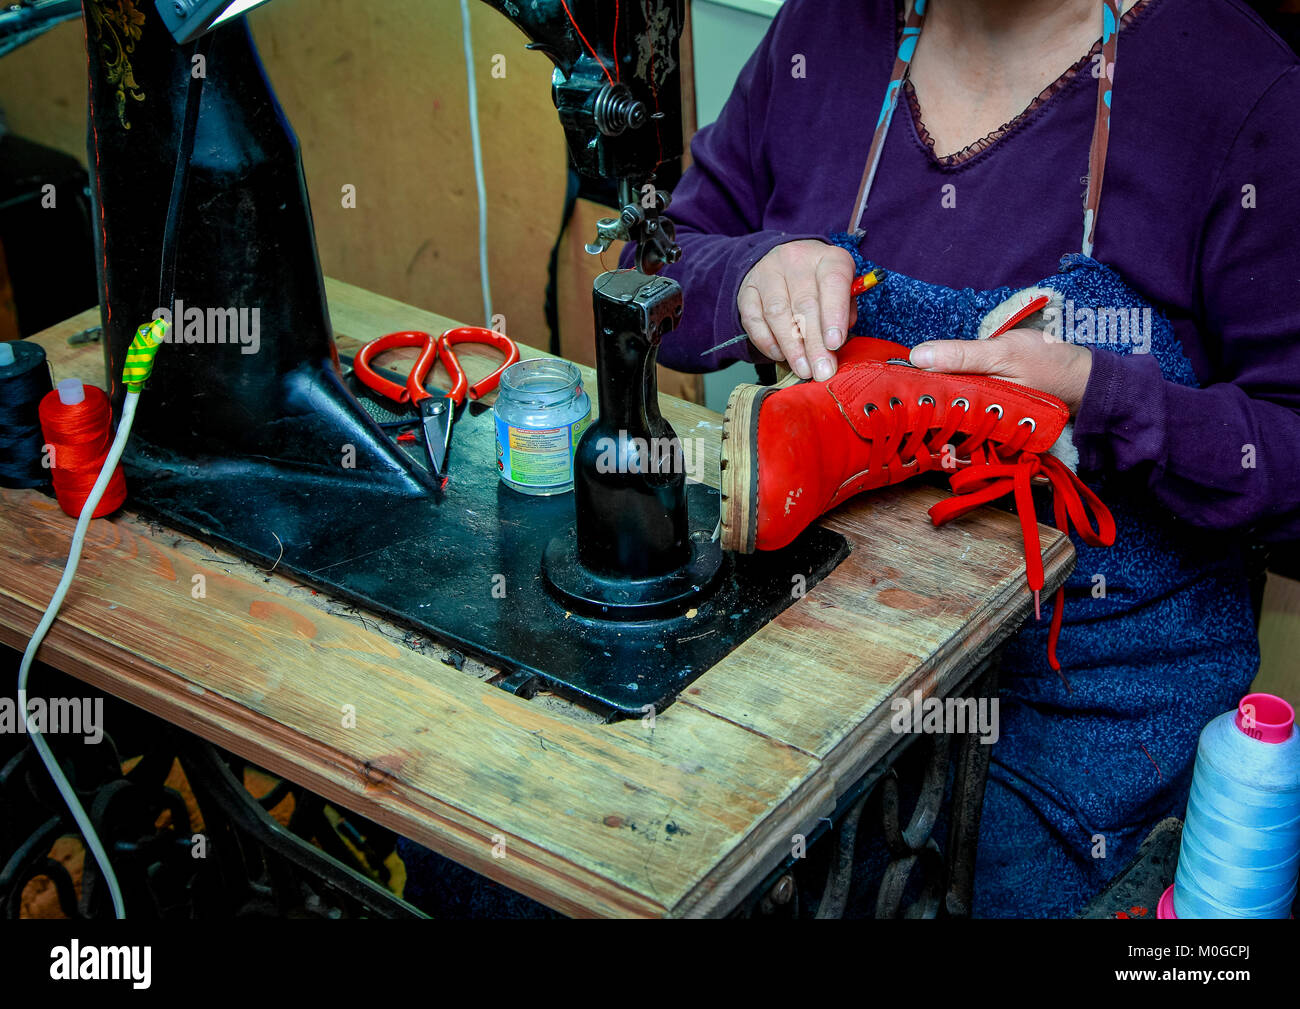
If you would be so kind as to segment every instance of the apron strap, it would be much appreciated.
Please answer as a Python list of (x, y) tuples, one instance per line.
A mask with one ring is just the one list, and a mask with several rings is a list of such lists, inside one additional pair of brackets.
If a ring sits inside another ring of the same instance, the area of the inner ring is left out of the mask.
[(1102, 66), (1093, 68), (1098, 76), (1098, 91), (1093, 134), (1090, 148), (1088, 185), (1085, 206), (1082, 252), (1087, 256), (1092, 256), (1109, 140), (1112, 90), (1117, 54), (1117, 45), (1120, 23), (1120, 0), (1103, 0)]
[[(1088, 187), (1085, 199), (1082, 250), (1085, 255), (1092, 256), (1109, 140), (1111, 98), (1121, 14), (1121, 0), (1102, 0), (1102, 66), (1092, 68), (1098, 79), (1097, 101), (1089, 159)], [(860, 226), (883, 151), (885, 141), (924, 22), (928, 0), (910, 0), (896, 60), (876, 125), (848, 230), (860, 239), (864, 236)]]
[(851, 234), (857, 234), (883, 150), (884, 143), (900, 95), (902, 83), (907, 74), (921, 31), (928, 0), (915, 0), (909, 4), (901, 41), (882, 107), (878, 118), (851, 219), (847, 231)]

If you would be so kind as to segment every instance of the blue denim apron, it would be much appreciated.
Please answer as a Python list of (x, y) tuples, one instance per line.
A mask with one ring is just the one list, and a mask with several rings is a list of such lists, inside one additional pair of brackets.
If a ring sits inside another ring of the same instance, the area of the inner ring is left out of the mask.
[[(973, 913), (986, 917), (1071, 916), (1132, 858), (1151, 826), (1185, 807), (1199, 731), (1212, 717), (1234, 706), (1256, 675), (1259, 653), (1241, 543), (1193, 529), (1157, 504), (1141, 482), (1102, 472), (1079, 476), (1108, 505), (1117, 525), (1115, 545), (1095, 548), (1073, 536), (1078, 562), (1064, 589), (1063, 625), (1057, 652), (1070, 685), (1050, 671), (1046, 656), (1051, 607), (1023, 628), (1004, 649), (1000, 691), (1000, 738), (994, 748), (982, 816)], [(1195, 388), (1199, 383), (1168, 318), (1134, 291), (1114, 270), (1091, 258), (1109, 131), (1110, 83), (1103, 74), (1099, 88), (1081, 252), (1062, 257), (1059, 272), (1034, 286), (1058, 291), (1075, 309), (1150, 310), (1150, 344), (1108, 343), (1098, 353), (1150, 352), (1166, 380)], [(893, 340), (910, 348), (930, 339), (978, 339), (981, 320), (1017, 292), (1009, 287), (988, 291), (960, 290), (916, 280), (889, 270), (889, 282), (860, 297), (854, 334)], [(880, 115), (850, 228), (860, 221), (899, 90), (920, 31), (926, 3), (918, 0), (908, 12), (893, 77)], [(1119, 22), (1118, 0), (1102, 3), (1104, 60), (1113, 66)], [(877, 267), (860, 252), (862, 231), (830, 237), (854, 256), (858, 275)], [(1039, 522), (1054, 524), (1050, 502), (1036, 494)]]

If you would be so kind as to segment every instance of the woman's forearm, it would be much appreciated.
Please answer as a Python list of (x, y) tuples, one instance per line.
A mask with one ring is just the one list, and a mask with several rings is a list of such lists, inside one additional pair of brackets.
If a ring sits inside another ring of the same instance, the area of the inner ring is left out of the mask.
[(1074, 425), (1074, 442), (1079, 451), (1081, 471), (1112, 471), (1141, 478), (1157, 500), (1179, 518), (1203, 528), (1247, 533), (1269, 541), (1300, 538), (1300, 414), (1285, 406), (1249, 396), (1239, 385), (1223, 382), (1197, 389), (1164, 380), (1156, 360), (1148, 355), (1122, 356), (1097, 348), (1088, 387)]

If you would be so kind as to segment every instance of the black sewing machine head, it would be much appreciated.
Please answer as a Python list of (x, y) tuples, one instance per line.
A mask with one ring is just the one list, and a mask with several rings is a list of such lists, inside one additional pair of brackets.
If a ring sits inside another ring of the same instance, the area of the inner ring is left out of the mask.
[(616, 4), (605, 0), (541, 0), (525, 3), (512, 0), (484, 0), (518, 26), (530, 40), (529, 47), (548, 56), (555, 65), (553, 96), (575, 169), (585, 177), (618, 181), (621, 216), (600, 221), (597, 241), (588, 246), (588, 252), (601, 253), (614, 241), (635, 241), (639, 269), (651, 275), (680, 257), (671, 222), (662, 217), (670, 196), (653, 185), (660, 166), (676, 160), (682, 152), (680, 40), (684, 21), (684, 0), (648, 0)]

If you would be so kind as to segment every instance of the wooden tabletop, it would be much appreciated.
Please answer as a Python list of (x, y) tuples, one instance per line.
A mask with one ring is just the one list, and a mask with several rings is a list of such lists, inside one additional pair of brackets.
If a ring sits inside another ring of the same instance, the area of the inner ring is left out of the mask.
[[(77, 578), (39, 659), (169, 720), (564, 913), (575, 915), (688, 916), (725, 914), (789, 852), (793, 833), (809, 834), (842, 794), (892, 746), (889, 699), (916, 689), (944, 696), (1032, 611), (1017, 519), (988, 508), (936, 530), (925, 511), (944, 491), (905, 486), (856, 498), (826, 522), (852, 540), (853, 552), (829, 577), (705, 674), (650, 725), (635, 719), (609, 725), (545, 692), (527, 701), (489, 683), (499, 672), (471, 660), (456, 669), (438, 643), (128, 512), (92, 523)], [(22, 650), (64, 569), (73, 520), (37, 491), (0, 490), (0, 641)], [(330, 308), (341, 350), (395, 329), (443, 330), (451, 321), (336, 281), (326, 281)], [(56, 379), (73, 375), (104, 385), (102, 349), (97, 343), (69, 346), (68, 337), (99, 322), (92, 310), (34, 337), (47, 349)], [(665, 399), (662, 410), (681, 435), (709, 436), (708, 481), (716, 485), (721, 416), (697, 405)], [(1042, 528), (1047, 593), (1065, 579), (1075, 557), (1067, 537)], [(191, 595), (195, 574), (206, 576), (205, 598)], [(541, 334), (511, 334), (524, 344)], [(357, 712), (349, 728), (344, 705)]]

